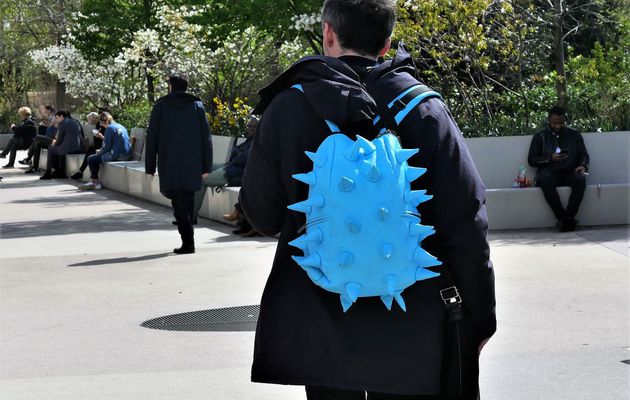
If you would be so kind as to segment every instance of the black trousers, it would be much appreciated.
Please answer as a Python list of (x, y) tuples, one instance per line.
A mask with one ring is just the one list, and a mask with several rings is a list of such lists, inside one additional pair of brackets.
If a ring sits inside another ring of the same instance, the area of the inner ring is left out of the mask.
[(88, 165), (88, 157), (96, 153), (97, 148), (93, 146), (90, 146), (87, 151), (84, 157), (81, 165), (79, 169), (80, 172), (83, 173), (87, 167)]
[[(57, 174), (65, 174), (65, 153), (62, 153), (58, 147), (54, 145), (48, 147), (47, 159), (46, 172), (50, 174), (53, 168)], [(39, 165), (39, 160), (37, 160), (37, 161)]]
[(194, 211), (194, 191), (180, 190), (169, 190), (163, 194), (171, 200), (172, 205), (174, 212), (174, 216), (177, 223), (179, 233), (184, 246), (190, 245), (194, 245), (194, 230), (193, 225)]
[[(586, 184), (586, 180), (584, 176), (572, 170), (567, 172), (555, 172), (547, 169), (543, 169), (538, 171), (536, 178), (538, 186), (542, 189), (545, 199), (551, 208), (555, 216), (558, 220), (569, 219), (574, 219), (577, 214), (584, 195)], [(566, 210), (563, 207), (556, 189), (559, 186), (567, 186), (571, 187), (571, 193)]]
[(9, 160), (8, 165), (14, 165), (16, 157), (16, 151), (28, 148), (23, 138), (19, 137), (12, 137), (8, 142), (6, 148), (1, 152), (5, 156), (9, 153)]
[(39, 169), (39, 164), (41, 149), (45, 149), (49, 148), (52, 143), (52, 139), (46, 136), (37, 136), (29, 149), (27, 157), (29, 159), (33, 158), (33, 169)]

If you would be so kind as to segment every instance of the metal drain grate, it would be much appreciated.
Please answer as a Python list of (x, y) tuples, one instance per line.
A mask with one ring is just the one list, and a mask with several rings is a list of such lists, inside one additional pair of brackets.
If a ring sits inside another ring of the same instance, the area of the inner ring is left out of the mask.
[(260, 308), (259, 304), (198, 311), (170, 315), (151, 319), (142, 323), (140, 326), (153, 329), (176, 331), (205, 331), (232, 332), (255, 331)]

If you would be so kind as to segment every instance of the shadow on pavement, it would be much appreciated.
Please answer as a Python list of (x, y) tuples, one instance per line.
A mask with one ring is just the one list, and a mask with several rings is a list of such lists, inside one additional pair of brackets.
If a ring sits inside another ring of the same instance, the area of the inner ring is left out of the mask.
[(68, 265), (68, 267), (91, 266), (96, 266), (112, 264), (116, 264), (129, 263), (157, 259), (166, 257), (173, 253), (162, 253), (153, 255), (149, 255), (136, 257), (122, 257), (107, 259), (103, 259), (95, 260), (73, 264)]
[(168, 221), (152, 219), (150, 212), (142, 209), (135, 212), (127, 212), (116, 214), (112, 213), (104, 216), (98, 217), (79, 219), (64, 219), (35, 221), (13, 222), (3, 223), (0, 228), (0, 236), (4, 239), (32, 237), (44, 237), (52, 235), (60, 235), (84, 233), (114, 232), (118, 231), (123, 232), (129, 232), (155, 230), (166, 230), (171, 231), (173, 228)]

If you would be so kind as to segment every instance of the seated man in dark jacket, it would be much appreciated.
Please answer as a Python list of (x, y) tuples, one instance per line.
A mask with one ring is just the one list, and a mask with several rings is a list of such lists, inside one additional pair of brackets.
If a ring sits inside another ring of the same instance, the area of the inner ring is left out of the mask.
[[(82, 152), (82, 127), (79, 121), (71, 117), (69, 111), (59, 111), (56, 113), (58, 124), (58, 131), (56, 137), (48, 148), (46, 171), (44, 175), (39, 178), (43, 180), (48, 180), (52, 178), (66, 178), (65, 171), (65, 165), (61, 165), (64, 155)], [(55, 171), (53, 175), (52, 171), (53, 167)]]
[(195, 193), (195, 208), (194, 221), (197, 221), (197, 215), (203, 203), (206, 192), (206, 187), (237, 186), (241, 186), (241, 179), (243, 175), (249, 154), (249, 152), (259, 121), (257, 117), (252, 117), (246, 126), (247, 132), (247, 136), (246, 141), (238, 145), (233, 148), (228, 162), (223, 166), (216, 169), (203, 179), (202, 189)]
[[(589, 156), (582, 137), (578, 131), (566, 126), (566, 114), (563, 108), (556, 106), (549, 110), (547, 127), (533, 136), (528, 155), (528, 163), (533, 167), (539, 167), (536, 176), (536, 185), (540, 187), (558, 222), (557, 225), (560, 231), (573, 231), (577, 227), (575, 218), (584, 195), (586, 183), (586, 178), (589, 162)], [(563, 207), (556, 189), (559, 186), (571, 186), (571, 193), (566, 210)]]
[(11, 129), (13, 133), (13, 137), (9, 141), (5, 149), (0, 154), (0, 158), (4, 158), (10, 154), (9, 161), (3, 168), (13, 168), (14, 166), (17, 150), (23, 150), (28, 149), (37, 134), (37, 126), (35, 122), (31, 117), (31, 109), (27, 107), (21, 107), (18, 111), (21, 121), (19, 125), (11, 124)]

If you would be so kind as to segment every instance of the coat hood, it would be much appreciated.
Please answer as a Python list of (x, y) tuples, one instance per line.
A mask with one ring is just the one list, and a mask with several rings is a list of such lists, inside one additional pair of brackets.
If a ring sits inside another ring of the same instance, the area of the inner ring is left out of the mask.
[(372, 127), (372, 120), (377, 113), (377, 107), (375, 102), (367, 92), (358, 73), (347, 63), (337, 58), (322, 56), (308, 56), (299, 60), (273, 82), (259, 92), (261, 99), (253, 113), (262, 114), (276, 95), (295, 84), (301, 84), (308, 102), (317, 115), (323, 119), (332, 121), (344, 130), (365, 129)]

